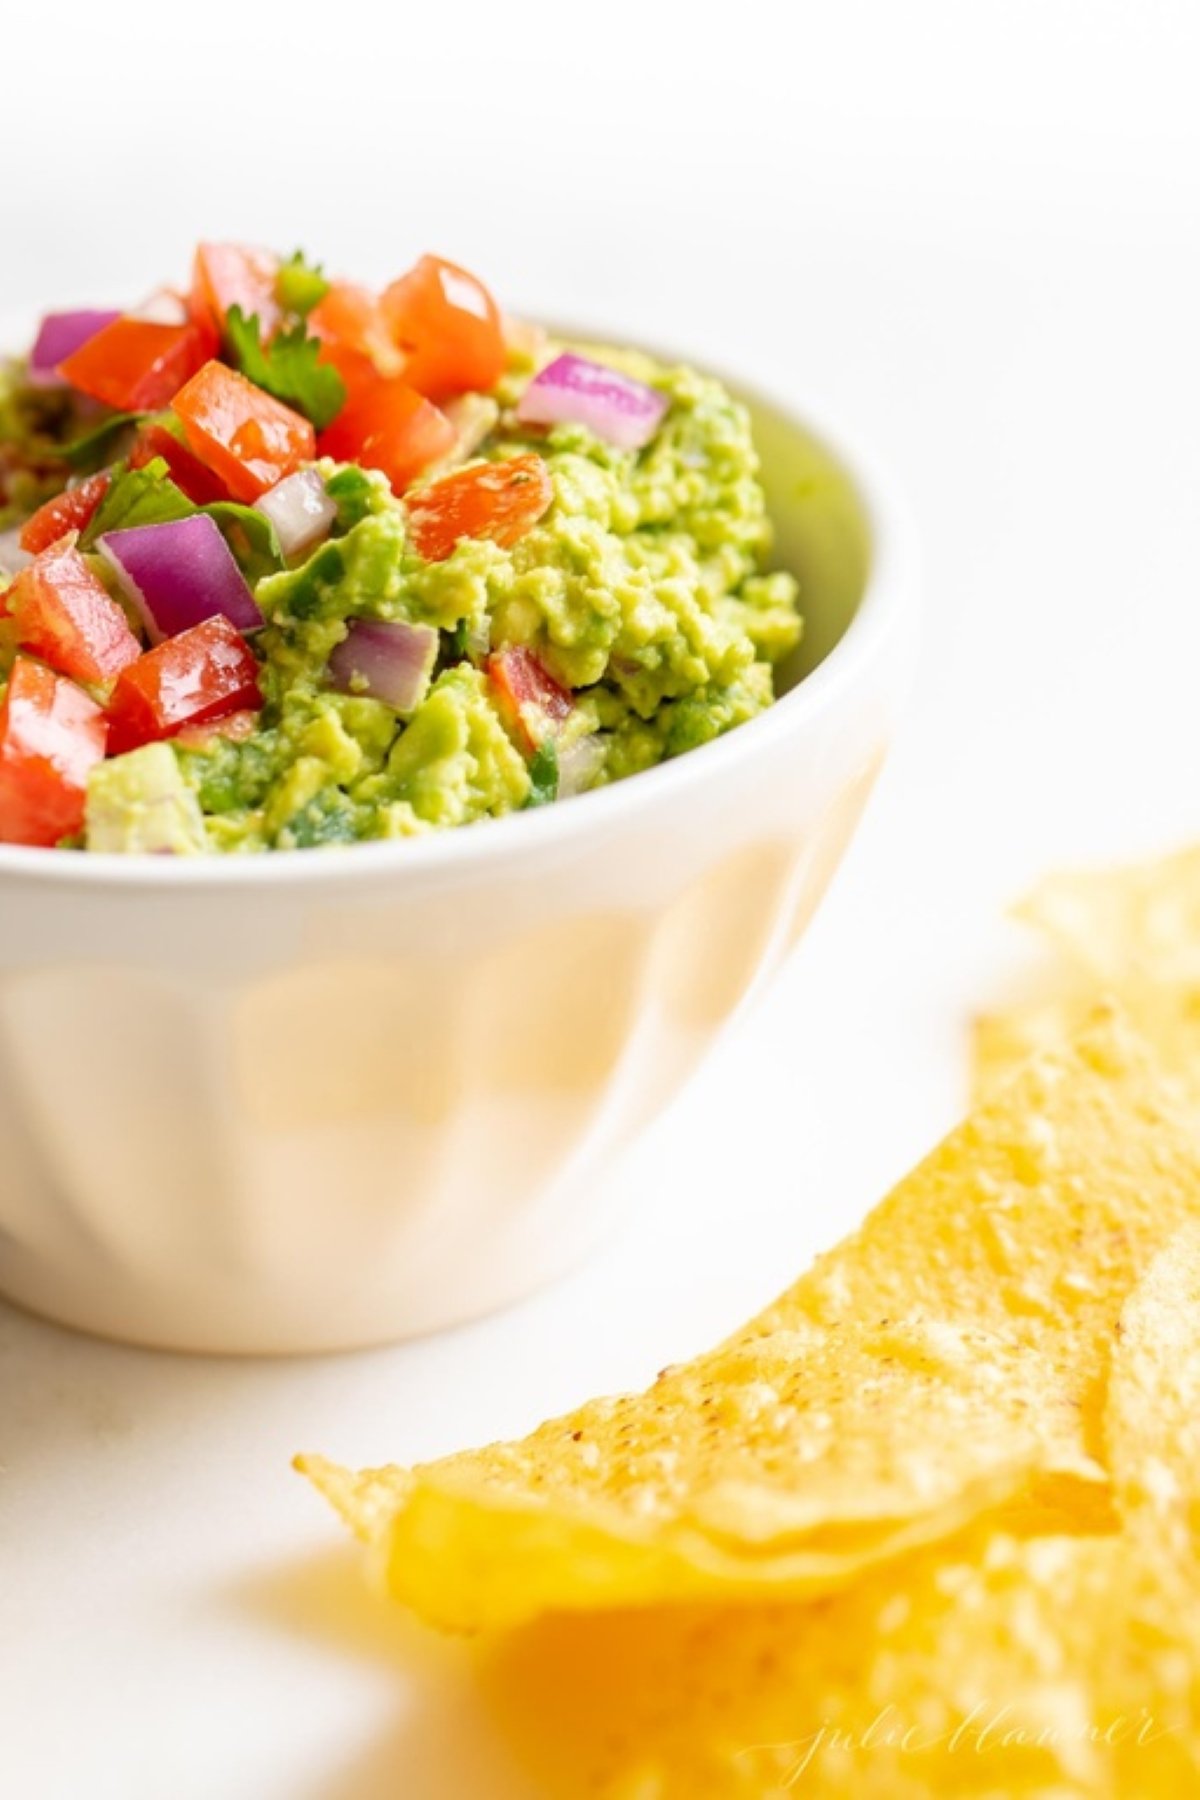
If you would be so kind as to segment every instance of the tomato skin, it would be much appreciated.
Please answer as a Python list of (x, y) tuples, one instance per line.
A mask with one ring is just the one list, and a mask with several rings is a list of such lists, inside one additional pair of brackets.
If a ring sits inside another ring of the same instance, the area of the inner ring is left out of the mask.
[(281, 311), (275, 294), (279, 265), (278, 258), (263, 249), (227, 243), (200, 243), (195, 254), (189, 307), (193, 317), (209, 316), (221, 328), (230, 309), (236, 304), (246, 318), (257, 315), (264, 339), (273, 336), (281, 321)]
[(339, 461), (354, 462), (385, 472), (397, 496), (426, 468), (446, 454), (456, 440), (453, 426), (440, 409), (402, 380), (378, 381), (352, 398), (319, 440), (319, 453)]
[(175, 397), (172, 410), (181, 422), (188, 446), (205, 466), (215, 474), (236, 499), (250, 504), (284, 477), (315, 456), (317, 440), (310, 421), (247, 380), (245, 376), (215, 360), (205, 364)]
[(426, 255), (406, 274), (384, 291), (380, 303), (394, 342), (405, 352), (404, 379), (434, 401), (469, 391), (487, 391), (496, 384), (506, 365), (506, 352), (501, 314), (487, 288), (466, 270), (435, 256)]
[(111, 476), (103, 470), (48, 501), (25, 522), (20, 535), (20, 547), (31, 555), (37, 556), (68, 533), (82, 531), (95, 515), (111, 483)]
[(124, 613), (75, 547), (74, 534), (53, 544), (18, 574), (6, 596), (21, 647), (44, 659), (52, 668), (76, 681), (99, 685), (108, 682), (141, 656), (142, 648)]
[(166, 461), (171, 479), (194, 504), (200, 506), (229, 499), (228, 491), (213, 472), (205, 466), (189, 447), (164, 424), (151, 420), (140, 428), (129, 453), (129, 468), (140, 468), (159, 457)]
[(88, 771), (104, 757), (108, 727), (101, 709), (74, 683), (37, 662), (19, 655), (13, 665), (5, 697), (0, 707), (0, 842), (47, 847), (83, 828)]
[(211, 747), (216, 741), (243, 742), (253, 735), (258, 726), (258, 710), (242, 710), (227, 714), (216, 720), (184, 726), (174, 734), (174, 741), (182, 747), (203, 751)]
[(509, 548), (530, 530), (552, 505), (554, 492), (545, 460), (535, 453), (525, 453), (503, 461), (474, 464), (441, 477), (408, 498), (411, 542), (425, 561), (437, 562), (449, 556), (462, 537), (483, 538)]
[(308, 331), (323, 340), (335, 366), (341, 366), (341, 358), (351, 356), (364, 359), (377, 375), (386, 378), (399, 377), (405, 360), (393, 341), (381, 302), (369, 289), (349, 282), (335, 282), (308, 316)]
[(149, 742), (172, 737), (185, 727), (202, 724), (242, 710), (262, 708), (257, 660), (243, 636), (220, 614), (157, 645), (124, 670), (117, 681), (108, 710), (111, 754), (118, 754)]
[(214, 331), (193, 320), (177, 326), (123, 316), (92, 337), (59, 366), (59, 373), (73, 388), (119, 411), (154, 411), (166, 406), (176, 393), (214, 353), (216, 342)]
[(573, 698), (570, 692), (559, 684), (535, 654), (525, 646), (512, 646), (493, 653), (487, 659), (485, 668), (501, 708), (528, 753), (534, 752), (543, 741), (553, 736), (572, 711)]

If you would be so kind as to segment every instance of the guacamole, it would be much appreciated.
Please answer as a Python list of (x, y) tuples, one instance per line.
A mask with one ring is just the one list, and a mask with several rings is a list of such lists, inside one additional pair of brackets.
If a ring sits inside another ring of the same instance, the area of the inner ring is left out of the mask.
[[(2, 666), (43, 662), (54, 681), (74, 681), (97, 711), (88, 728), (109, 738), (85, 769), (79, 826), (52, 839), (89, 850), (237, 854), (416, 836), (549, 803), (634, 775), (735, 728), (773, 703), (773, 666), (798, 643), (801, 625), (792, 575), (765, 570), (771, 539), (747, 411), (712, 377), (620, 350), (569, 350), (532, 331), (510, 329), (486, 393), (430, 377), (405, 417), (428, 407), (441, 451), (404, 479), (356, 417), (373, 418), (353, 392), (280, 480), (251, 500), (252, 482), (204, 437), (184, 392), (137, 454), (120, 433), (146, 434), (146, 418), (113, 422), (116, 462), (42, 504), (41, 514), (95, 482), (96, 510), (13, 569)], [(78, 427), (14, 367), (0, 396), (0, 428), (9, 432), (12, 508), (27, 515), (31, 486), (54, 470), (53, 436)], [(55, 596), (88, 578), (135, 640), (108, 669), (55, 654)], [(30, 811), (3, 759), (15, 712), (7, 697), (0, 718), (0, 839), (40, 841), (19, 827)], [(283, 493), (300, 470), (316, 539), (289, 553)], [(173, 632), (192, 583), (223, 615)], [(163, 695), (186, 676), (200, 702), (184, 717), (162, 715)], [(180, 660), (210, 624), (222, 626), (200, 662)], [(268, 403), (305, 418), (294, 394)], [(183, 453), (214, 478), (212, 498)], [(236, 578), (243, 617), (223, 598)], [(191, 562), (160, 567), (170, 549)]]

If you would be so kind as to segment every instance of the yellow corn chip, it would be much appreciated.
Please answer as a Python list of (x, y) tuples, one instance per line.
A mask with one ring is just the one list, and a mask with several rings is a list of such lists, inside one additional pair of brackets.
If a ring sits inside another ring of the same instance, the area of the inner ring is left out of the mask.
[(1195, 1530), (1200, 1491), (1200, 1233), (1193, 1226), (1162, 1251), (1125, 1303), (1116, 1347), (1106, 1426), (1125, 1525), (1120, 1536), (1014, 1538), (978, 1522), (958, 1540), (865, 1575), (851, 1590), (812, 1604), (546, 1619), (493, 1648), (484, 1665), (485, 1684), (544, 1793), (570, 1800), (761, 1800), (795, 1794), (877, 1800), (935, 1800), (939, 1797), (1104, 1796), (1108, 1800), (1179, 1800), (1200, 1790), (1200, 1597)]
[(747, 1329), (747, 1336), (802, 1324), (830, 1326), (843, 1319), (906, 1315), (968, 1321), (999, 1334), (1008, 1332), (1045, 1354), (1083, 1408), (1089, 1443), (1096, 1445), (1115, 1320), (1123, 1301), (1151, 1257), (1175, 1230), (1200, 1214), (1200, 1165), (1194, 1129), (1178, 1115), (1156, 1072), (1154, 1058), (1117, 1019), (1106, 1019), (1079, 1035), (1063, 1053), (1037, 1058), (976, 1111), (894, 1190), (855, 1234), (834, 1248)]
[(389, 1485), (387, 1473), (355, 1478), (321, 1464), (304, 1466), (363, 1536), (385, 1524), (384, 1554), (392, 1591), (430, 1621), (452, 1630), (503, 1627), (553, 1608), (614, 1607), (648, 1601), (760, 1590), (825, 1591), (886, 1556), (956, 1530), (964, 1521), (1010, 1500), (1019, 1505), (1088, 1506), (1087, 1488), (1104, 1485), (1104, 1474), (1082, 1452), (1078, 1415), (1035, 1353), (975, 1330), (930, 1322), (775, 1335), (734, 1345), (665, 1373), (647, 1394), (595, 1402), (543, 1426), (525, 1441), (455, 1456), (396, 1477), (389, 1525), (379, 1504)]
[(780, 1800), (795, 1794), (840, 1800), (930, 1800), (935, 1797), (1126, 1796), (1128, 1800), (1180, 1800), (1198, 1791), (1194, 1637), (1180, 1609), (1171, 1614), (1184, 1635), (1165, 1630), (1161, 1595), (1130, 1567), (1119, 1537), (1045, 1537), (1025, 1540), (977, 1533), (868, 1575), (848, 1590), (811, 1604), (550, 1617), (491, 1645), (482, 1666), (483, 1685), (523, 1763), (553, 1800)]
[(1200, 1551), (1200, 1227), (1190, 1225), (1178, 1234), (1156, 1258), (1122, 1310), (1106, 1414), (1106, 1434), (1117, 1503), (1130, 1526), (1139, 1525), (1164, 1537), (1172, 1554), (1181, 1565)]
[(976, 1021), (974, 1045), (974, 1092), (982, 1097), (1032, 1052), (1064, 1042), (1078, 1027), (1083, 1016), (1102, 994), (1114, 998), (1140, 1033), (1156, 1048), (1166, 1074), (1179, 1082), (1188, 1104), (1200, 1107), (1200, 848), (1126, 867), (1054, 875), (1042, 883), (1014, 911), (1014, 916), (1036, 929), (1055, 954), (1053, 966), (1041, 972), (1036, 992)]
[[(1006, 1501), (1031, 1516), (1077, 1507), (1094, 1517), (1076, 1409), (1099, 1447), (1099, 1412), (1117, 1312), (1139, 1272), (1173, 1229), (1200, 1211), (1200, 1161), (1191, 1133), (1177, 1124), (1138, 1047), (1115, 1021), (1106, 1021), (1061, 1056), (1040, 1061), (949, 1138), (866, 1222), (748, 1329), (708, 1356), (666, 1373), (646, 1395), (596, 1402), (516, 1443), (463, 1454), (412, 1470), (374, 1471), (356, 1479), (315, 1460), (303, 1464), (361, 1533), (375, 1541), (394, 1593), (435, 1623), (466, 1629), (501, 1625), (548, 1610), (835, 1588), (875, 1561), (948, 1532)], [(1046, 1500), (1036, 1483), (1058, 1473), (1082, 1492)]]

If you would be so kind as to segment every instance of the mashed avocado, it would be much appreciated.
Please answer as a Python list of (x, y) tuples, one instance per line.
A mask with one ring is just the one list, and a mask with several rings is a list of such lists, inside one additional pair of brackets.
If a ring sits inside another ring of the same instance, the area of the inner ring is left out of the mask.
[[(537, 449), (549, 467), (555, 502), (543, 519), (511, 548), (467, 537), (442, 562), (424, 562), (407, 541), (405, 510), (379, 474), (327, 467), (327, 485), (339, 504), (339, 532), (298, 568), (262, 579), (255, 596), (269, 624), (259, 638), (267, 703), (255, 737), (176, 752), (202, 806), (214, 849), (257, 850), (414, 835), (519, 810), (530, 800), (530, 764), (481, 667), (490, 648), (526, 645), (575, 699), (557, 749), (563, 763), (573, 743), (596, 739), (588, 786), (619, 779), (708, 741), (762, 711), (773, 699), (771, 668), (800, 638), (795, 582), (788, 573), (760, 573), (771, 540), (747, 415), (718, 382), (687, 369), (650, 368), (651, 383), (669, 396), (671, 407), (655, 440), (643, 452), (621, 452), (575, 424), (535, 433), (505, 408), (481, 452), (492, 459)], [(425, 696), (405, 723), (379, 701), (331, 693), (323, 680), (328, 658), (356, 616), (430, 624), (444, 634), (442, 657)]]
[[(637, 450), (620, 449), (580, 424), (522, 425), (515, 409), (534, 367), (511, 362), (486, 413), (487, 435), (470, 446), (468, 465), (537, 453), (548, 472), (553, 501), (534, 525), (510, 545), (468, 535), (438, 561), (424, 558), (414, 544), (408, 506), (440, 468), (400, 500), (383, 474), (326, 459), (317, 466), (338, 514), (330, 535), (297, 566), (277, 569), (252, 584), (266, 624), (252, 641), (261, 663), (262, 711), (249, 731), (187, 731), (180, 740), (110, 758), (93, 771), (85, 837), (88, 849), (146, 848), (237, 853), (413, 836), (507, 813), (632, 775), (717, 737), (773, 703), (772, 667), (797, 643), (801, 626), (793, 577), (763, 571), (771, 539), (747, 413), (714, 378), (613, 350), (594, 352), (664, 395), (668, 407), (651, 441)], [(328, 662), (356, 619), (434, 627), (441, 647), (422, 691), (403, 713), (364, 692), (333, 691)], [(496, 684), (492, 653), (522, 649), (570, 704), (548, 743), (529, 731)]]

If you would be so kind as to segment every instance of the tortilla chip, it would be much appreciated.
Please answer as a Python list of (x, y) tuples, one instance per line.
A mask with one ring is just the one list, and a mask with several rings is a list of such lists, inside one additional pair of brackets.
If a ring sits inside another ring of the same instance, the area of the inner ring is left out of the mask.
[(1200, 1159), (1194, 1127), (1177, 1110), (1156, 1071), (1154, 1059), (1118, 1018), (1100, 1019), (1061, 1053), (1036, 1058), (965, 1121), (876, 1208), (859, 1231), (832, 1250), (746, 1330), (749, 1336), (805, 1325), (828, 1328), (847, 1318), (921, 1316), (967, 1322), (1000, 1335), (1009, 1333), (1046, 1356), (1083, 1412), (1088, 1443), (1095, 1448), (1116, 1320), (1123, 1301), (1154, 1254), (1179, 1227), (1200, 1215)]
[(1200, 1546), (1200, 1227), (1192, 1226), (1181, 1231), (1156, 1258), (1122, 1310), (1106, 1415), (1106, 1433), (1116, 1501), (1128, 1524), (1157, 1535), (1180, 1564), (1190, 1563)]
[[(846, 1241), (749, 1328), (706, 1357), (666, 1373), (646, 1395), (595, 1402), (516, 1443), (357, 1478), (319, 1464), (307, 1465), (357, 1529), (374, 1543), (394, 1593), (432, 1622), (462, 1630), (500, 1626), (549, 1610), (834, 1589), (876, 1561), (959, 1529), (974, 1515), (1007, 1504), (1026, 1514), (1096, 1516), (1084, 1446), (1102, 1445), (1099, 1415), (1117, 1312), (1140, 1271), (1174, 1228), (1200, 1211), (1200, 1158), (1191, 1133), (1176, 1122), (1137, 1044), (1111, 1019), (1094, 1028), (1066, 1053), (1040, 1062), (956, 1132)], [(1057, 1500), (1038, 1494), (1038, 1482), (1059, 1477)]]
[(1035, 1354), (986, 1333), (932, 1322), (849, 1326), (825, 1334), (781, 1332), (665, 1372), (647, 1394), (594, 1402), (541, 1428), (522, 1442), (454, 1456), (396, 1476), (390, 1524), (379, 1507), (389, 1477), (375, 1473), (363, 1486), (326, 1467), (312, 1471), (362, 1536), (380, 1535), (391, 1590), (426, 1619), (449, 1630), (504, 1627), (550, 1609), (603, 1607), (759, 1591), (827, 1591), (882, 1558), (957, 1529), (967, 1520), (1005, 1503), (1039, 1505), (1038, 1477), (1055, 1481), (1060, 1508), (1106, 1479), (1082, 1451), (1077, 1413)]
[(927, 1800), (934, 1796), (1128, 1796), (1128, 1800), (1173, 1800), (1198, 1790), (1194, 1633), (1181, 1607), (1173, 1613), (1179, 1634), (1164, 1631), (1160, 1595), (1129, 1567), (1118, 1537), (1021, 1539), (979, 1533), (871, 1574), (847, 1591), (810, 1605), (659, 1610), (605, 1616), (548, 1618), (491, 1646), (481, 1668), (483, 1686), (517, 1752), (546, 1795), (566, 1800), (783, 1800), (794, 1794), (857, 1800)]
[(973, 1047), (974, 1091), (981, 1098), (1031, 1053), (1064, 1042), (1078, 1027), (1082, 1014), (1102, 996), (1112, 997), (1159, 1055), (1165, 1074), (1179, 1083), (1186, 1103), (1200, 1109), (1200, 848), (1122, 868), (1062, 874), (1047, 878), (1013, 913), (1037, 931), (1056, 959), (1040, 973), (1033, 996), (1022, 996), (976, 1022)]
[(1046, 878), (1014, 911), (1013, 915), (1038, 929), (1095, 985), (1118, 989), (1133, 982), (1200, 987), (1200, 846), (1178, 853), (1119, 867), (1061, 873)]
[(484, 1683), (530, 1769), (558, 1800), (760, 1800), (795, 1793), (873, 1800), (931, 1800), (935, 1796), (1127, 1796), (1129, 1800), (1175, 1800), (1200, 1786), (1200, 1594), (1195, 1531), (1200, 1490), (1200, 1231), (1192, 1226), (1158, 1255), (1123, 1307), (1107, 1410), (1107, 1434), (1124, 1525), (1120, 1536), (1015, 1538), (979, 1522), (959, 1539), (867, 1575), (849, 1591), (813, 1604), (544, 1620), (493, 1648), (483, 1666)]

